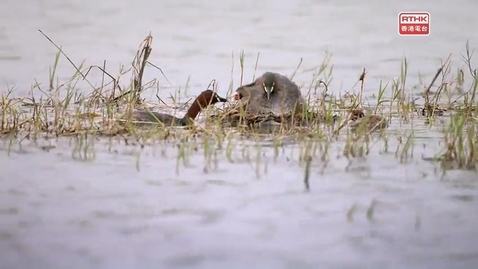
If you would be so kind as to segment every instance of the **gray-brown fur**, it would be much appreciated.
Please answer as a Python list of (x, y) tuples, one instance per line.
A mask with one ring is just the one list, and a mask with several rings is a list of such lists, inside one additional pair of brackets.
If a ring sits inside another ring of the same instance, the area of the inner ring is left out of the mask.
[(241, 97), (241, 103), (243, 103), (246, 111), (253, 114), (273, 113), (276, 116), (280, 116), (290, 114), (293, 112), (297, 113), (301, 113), (303, 108), (306, 104), (305, 100), (296, 84), (286, 77), (278, 73), (266, 72), (252, 83), (239, 87), (236, 91)]

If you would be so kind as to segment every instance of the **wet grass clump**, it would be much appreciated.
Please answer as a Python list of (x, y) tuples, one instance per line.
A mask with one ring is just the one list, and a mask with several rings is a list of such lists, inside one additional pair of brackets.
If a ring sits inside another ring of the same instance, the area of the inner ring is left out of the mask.
[[(451, 55), (441, 64), (431, 82), (420, 91), (420, 97), (414, 94), (408, 76), (408, 60), (403, 58), (398, 77), (389, 82), (380, 81), (375, 95), (367, 96), (367, 72), (365, 68), (359, 73), (357, 81), (359, 89), (341, 93), (329, 88), (334, 79), (331, 54), (327, 54), (323, 62), (312, 71), (311, 82), (301, 88), (308, 102), (308, 110), (287, 120), (274, 118), (267, 118), (277, 123), (266, 127), (259, 126), (258, 122), (266, 120), (242, 114), (231, 102), (221, 108), (211, 107), (204, 110), (194, 124), (180, 128), (159, 123), (139, 123), (126, 116), (134, 110), (161, 111), (172, 114), (189, 106), (192, 99), (181, 102), (181, 90), (172, 97), (173, 103), (164, 102), (157, 93), (157, 102), (148, 102), (140, 97), (142, 92), (153, 89), (159, 91), (158, 80), (143, 82), (143, 73), (148, 66), (158, 69), (167, 80), (161, 69), (148, 61), (152, 48), (152, 36), (148, 35), (141, 43), (130, 68), (121, 71), (115, 77), (106, 70), (106, 62), (101, 66), (76, 66), (61, 48), (47, 37), (58, 50), (50, 73), (48, 89), (44, 89), (40, 83), (35, 83), (26, 96), (18, 97), (14, 88), (1, 92), (0, 134), (10, 146), (29, 140), (71, 138), (81, 145), (74, 150), (79, 153), (88, 139), (106, 137), (132, 145), (145, 146), (156, 143), (168, 143), (177, 149), (177, 172), (183, 166), (189, 166), (189, 157), (200, 152), (205, 156), (204, 172), (217, 168), (219, 160), (226, 160), (232, 163), (243, 162), (253, 163), (260, 175), (264, 147), (272, 149), (274, 160), (285, 145), (295, 145), (299, 164), (305, 168), (304, 182), (306, 189), (310, 188), (308, 177), (310, 167), (320, 165), (324, 170), (333, 160), (330, 149), (340, 147), (338, 158), (345, 158), (351, 162), (357, 158), (366, 158), (374, 146), (381, 144), (380, 154), (394, 154), (399, 163), (405, 164), (414, 158), (415, 139), (424, 139), (416, 136), (418, 124), (422, 133), (438, 127), (441, 150), (434, 156), (421, 157), (428, 161), (438, 162), (444, 171), (451, 169), (477, 170), (478, 152), (476, 94), (478, 85), (477, 73), (472, 64), (473, 52), (467, 43), (463, 57), (466, 69), (459, 68), (451, 72)], [(68, 81), (54, 82), (60, 56), (65, 57), (77, 70)], [(87, 78), (93, 69), (101, 70), (103, 76), (100, 86), (95, 86)], [(245, 57), (242, 51), (239, 59), (241, 68), (240, 85), (247, 82), (244, 77)], [(230, 127), (226, 121), (232, 112), (242, 121)], [(78, 85), (86, 83), (90, 89), (89, 94), (85, 96), (85, 89), (79, 90)], [(238, 86), (231, 80), (228, 93), (229, 97)], [(213, 79), (208, 88), (217, 92), (217, 83)], [(300, 70), (301, 60), (292, 76)], [(259, 53), (255, 60), (255, 70), (259, 61)]]

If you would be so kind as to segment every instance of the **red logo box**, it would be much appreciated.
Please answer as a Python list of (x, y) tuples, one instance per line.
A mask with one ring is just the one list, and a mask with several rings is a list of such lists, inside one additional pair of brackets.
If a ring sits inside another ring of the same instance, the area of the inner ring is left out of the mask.
[(428, 36), (430, 33), (430, 14), (427, 12), (401, 12), (398, 16), (398, 31), (400, 35), (405, 36)]

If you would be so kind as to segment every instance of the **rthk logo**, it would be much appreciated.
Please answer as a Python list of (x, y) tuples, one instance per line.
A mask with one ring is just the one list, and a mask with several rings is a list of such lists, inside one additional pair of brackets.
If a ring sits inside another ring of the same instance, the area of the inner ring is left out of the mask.
[(400, 12), (398, 18), (399, 35), (403, 35), (422, 36), (426, 36), (430, 34), (430, 14), (427, 12)]

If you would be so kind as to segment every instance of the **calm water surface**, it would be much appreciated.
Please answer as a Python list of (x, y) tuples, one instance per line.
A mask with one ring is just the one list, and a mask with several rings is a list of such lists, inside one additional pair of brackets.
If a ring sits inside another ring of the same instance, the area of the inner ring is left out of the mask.
[[(440, 128), (427, 129), (419, 117), (414, 123), (415, 140), (412, 159), (401, 165), (396, 158), (397, 136), (406, 137), (411, 131), (409, 126), (392, 120), (387, 151), (381, 140), (373, 145), (367, 158), (357, 158), (350, 162), (342, 156), (343, 141), (332, 142), (327, 167), (318, 158), (312, 162), (310, 194), (303, 191), (304, 164), (299, 162), (301, 144), (281, 147), (276, 157), (270, 147), (248, 147), (250, 159), (244, 157), (240, 141), (232, 155), (233, 162), (226, 160), (225, 150), (218, 150), (216, 167), (207, 165), (202, 147), (189, 160), (189, 165), (176, 168), (178, 148), (168, 143), (144, 146), (125, 145), (119, 140), (99, 140), (94, 143), (94, 157), (86, 160), (74, 150), (76, 140), (37, 141), (41, 145), (55, 145), (49, 152), (30, 141), (10, 146), (8, 141), (0, 141), (0, 268), (355, 268), (475, 268), (478, 264), (478, 199), (476, 174), (452, 170), (443, 176), (436, 164), (421, 160), (421, 156), (430, 157), (442, 148)], [(81, 1), (39, 0), (26, 5), (20, 1), (7, 0), (0, 2), (0, 83), (2, 91), (15, 86), (17, 96), (25, 96), (36, 80), (47, 88), (49, 68), (53, 63), (56, 50), (37, 30), (41, 29), (61, 47), (76, 64), (101, 65), (106, 59), (108, 71), (116, 75), (121, 65), (129, 65), (140, 43), (150, 30), (154, 38), (151, 61), (163, 69), (171, 85), (153, 67), (147, 70), (145, 81), (156, 77), (161, 81), (160, 96), (166, 98), (180, 87), (184, 88), (190, 75), (189, 93), (194, 96), (216, 78), (220, 94), (228, 91), (233, 66), (234, 87), (239, 85), (239, 52), (245, 50), (245, 81), (253, 79), (256, 53), (261, 52), (257, 73), (267, 70), (291, 74), (302, 57), (303, 61), (295, 80), (300, 85), (310, 83), (313, 68), (320, 64), (328, 51), (332, 52), (333, 80), (331, 87), (335, 93), (351, 89), (363, 67), (368, 71), (367, 96), (376, 93), (380, 80), (387, 82), (399, 76), (401, 58), (406, 55), (410, 65), (408, 81), (410, 87), (419, 84), (419, 74), (428, 82), (442, 61), (451, 53), (454, 67), (462, 67), (461, 56), (467, 39), (473, 49), (478, 43), (476, 1), (361, 1), (190, 1)], [(397, 32), (397, 16), (400, 11), (429, 11), (431, 15), (431, 34), (427, 37), (400, 37)], [(75, 70), (62, 57), (57, 74), (61, 82), (69, 79)], [(100, 83), (101, 73), (95, 71), (89, 78), (95, 85)], [(145, 97), (155, 96), (153, 91), (147, 91)], [(89, 91), (85, 83), (80, 90)]]

